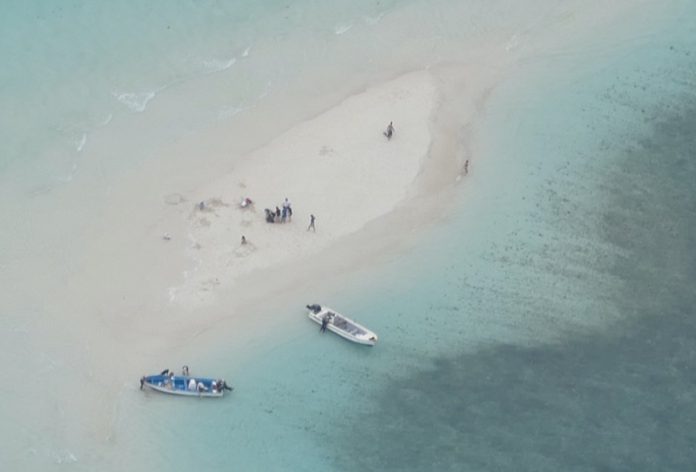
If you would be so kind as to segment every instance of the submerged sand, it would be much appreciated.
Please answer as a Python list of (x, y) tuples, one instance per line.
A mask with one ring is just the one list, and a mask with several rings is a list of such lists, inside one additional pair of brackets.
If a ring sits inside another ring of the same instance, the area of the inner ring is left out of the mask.
[[(319, 115), (292, 126), (253, 152), (238, 153), (229, 146), (229, 165), (221, 166), (216, 180), (189, 178), (182, 174), (197, 172), (194, 155), (180, 156), (186, 164), (165, 172), (156, 167), (165, 161), (172, 166), (175, 158), (133, 170), (132, 180), (118, 176), (69, 188), (78, 203), (92, 186), (115, 185), (107, 189), (104, 214), (97, 217), (65, 281), (55, 285), (57, 294), (43, 292), (31, 302), (48, 314), (32, 324), (18, 315), (17, 327), (10, 336), (21, 340), (22, 351), (13, 352), (7, 367), (10, 377), (19, 378), (28, 371), (38, 372), (49, 389), (27, 389), (20, 383), (8, 383), (5, 397), (18, 398), (33, 408), (22, 413), (23, 433), (10, 450), (28, 450), (38, 435), (61, 439), (60, 461), (71, 461), (71, 451), (86, 451), (91, 444), (110, 445), (97, 453), (119, 455), (131, 431), (149, 431), (147, 425), (137, 425), (139, 401), (137, 378), (143, 374), (189, 362), (197, 372), (206, 370), (195, 361), (226, 344), (242, 350), (254, 342), (268, 344), (264, 326), (276, 333), (302, 312), (296, 298), (307, 296), (306, 302), (329, 302), (313, 297), (327, 296), (326, 286), (349, 265), (352, 270), (392, 250), (396, 258), (401, 244), (419, 235), (447, 210), (447, 186), (463, 181), (467, 187), (478, 179), (475, 131), (478, 116), (485, 111), (485, 101), (500, 80), (514, 80), (521, 57), (529, 62), (545, 60), (544, 47), (560, 38), (587, 35), (587, 26), (612, 20), (606, 8), (619, 10), (624, 1), (604, 7), (604, 18), (594, 15), (596, 9), (561, 9), (544, 20), (544, 27), (464, 45), (468, 57), (449, 68), (435, 57), (432, 69), (409, 73), (354, 94)], [(293, 221), (283, 224), (266, 224), (263, 209), (282, 205), (285, 196), (292, 201)], [(201, 133), (191, 139), (201, 141), (200, 156), (216, 143), (224, 148), (224, 136)], [(131, 117), (135, 128), (140, 120), (160, 120), (155, 106), (144, 115)], [(397, 131), (389, 142), (381, 132), (391, 120)], [(101, 143), (109, 158), (120, 158), (108, 141)], [(271, 319), (258, 314), (273, 311), (272, 303), (285, 306)], [(241, 209), (238, 203), (247, 196), (254, 200), (253, 208)], [(316, 232), (307, 231), (310, 213), (316, 215)], [(229, 362), (229, 374), (245, 361), (237, 357)], [(547, 46), (555, 54), (571, 54), (576, 51)], [(129, 133), (113, 133), (111, 141), (125, 140)], [(98, 464), (104, 457), (84, 457), (79, 460)], [(90, 137), (90, 146), (99, 147), (98, 133)], [(465, 179), (463, 165), (468, 159), (471, 165)], [(31, 274), (32, 280), (55, 272)], [(243, 234), (249, 243), (239, 243)]]

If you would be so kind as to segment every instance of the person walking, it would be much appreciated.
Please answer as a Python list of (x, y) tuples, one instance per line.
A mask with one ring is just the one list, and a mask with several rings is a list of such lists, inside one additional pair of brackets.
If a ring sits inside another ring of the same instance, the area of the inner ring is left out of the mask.
[(387, 128), (383, 133), (388, 139), (389, 140), (391, 139), (395, 130), (395, 129), (393, 126), (393, 122), (390, 122)]
[(315, 223), (315, 215), (311, 214), (310, 217), (310, 223), (307, 229), (308, 232), (310, 229), (315, 232), (316, 232)]

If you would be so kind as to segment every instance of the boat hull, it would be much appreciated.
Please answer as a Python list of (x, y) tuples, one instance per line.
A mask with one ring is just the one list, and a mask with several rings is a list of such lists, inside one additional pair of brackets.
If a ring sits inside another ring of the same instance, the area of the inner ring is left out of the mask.
[[(221, 397), (225, 394), (223, 389), (217, 390), (213, 388), (213, 384), (217, 379), (182, 376), (176, 376), (172, 377), (161, 375), (146, 376), (142, 380), (142, 386), (158, 392), (171, 395), (193, 397), (209, 397), (214, 398)], [(190, 380), (194, 380), (196, 388), (189, 389)], [(202, 385), (205, 389), (199, 391), (198, 385)]]
[[(327, 324), (326, 329), (352, 342), (364, 345), (373, 346), (378, 342), (378, 336), (373, 332), (361, 325), (330, 308), (322, 305), (318, 311), (310, 308), (308, 312), (308, 317), (321, 326), (325, 316), (329, 316), (332, 321)], [(340, 323), (344, 326), (339, 326)]]

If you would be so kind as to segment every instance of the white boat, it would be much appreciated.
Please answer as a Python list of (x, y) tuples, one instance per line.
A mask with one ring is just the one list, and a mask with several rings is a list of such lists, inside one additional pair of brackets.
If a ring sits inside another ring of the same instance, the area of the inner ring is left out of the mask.
[(317, 323), (327, 330), (331, 331), (346, 339), (356, 343), (374, 346), (378, 340), (378, 336), (373, 332), (361, 325), (328, 307), (315, 304), (307, 306), (309, 318)]

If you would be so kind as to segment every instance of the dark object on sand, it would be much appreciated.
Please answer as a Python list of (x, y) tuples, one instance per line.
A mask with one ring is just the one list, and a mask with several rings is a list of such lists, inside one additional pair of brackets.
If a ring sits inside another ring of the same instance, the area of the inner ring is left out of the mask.
[(387, 128), (383, 133), (386, 137), (390, 140), (395, 130), (393, 126), (393, 122), (390, 122)]

